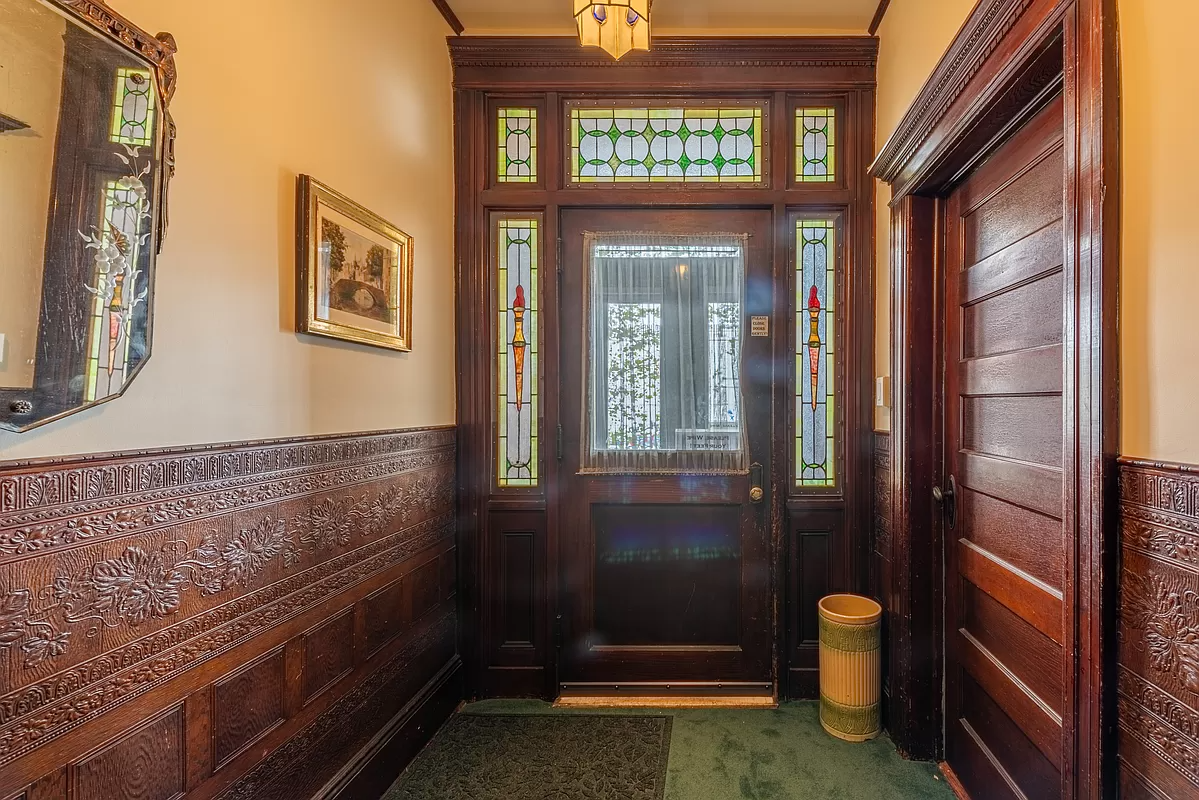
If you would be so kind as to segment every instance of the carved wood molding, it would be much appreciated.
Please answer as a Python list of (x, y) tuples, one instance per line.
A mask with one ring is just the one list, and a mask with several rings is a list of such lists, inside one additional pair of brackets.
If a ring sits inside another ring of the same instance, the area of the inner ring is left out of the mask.
[(449, 44), (454, 67), (525, 68), (597, 67), (609, 70), (652, 67), (732, 67), (736, 66), (797, 67), (852, 66), (871, 67), (877, 63), (878, 39), (868, 37), (655, 37), (651, 51), (630, 53), (619, 62), (593, 48), (582, 48), (575, 37), (476, 37), (465, 36), (451, 39)]
[(888, 183), (895, 183), (901, 172), (926, 143), (930, 135), (949, 109), (962, 95), (970, 81), (975, 78), (1001, 42), (1035, 0), (982, 0), (974, 10), (956, 39), (937, 66), (871, 167), (870, 174)]
[[(23, 463), (0, 468), (5, 514), (0, 514), (0, 764), (7, 763), (285, 621), (315, 608), (340, 592), (454, 536), (454, 430), (445, 428)], [(34, 518), (41, 524), (11, 526)], [(100, 652), (89, 641), (106, 642)]]
[(891, 438), (888, 433), (874, 432), (874, 491), (873, 508), (874, 552), (890, 560), (891, 532)]
[[(1121, 542), (1124, 555), (1120, 584), (1119, 724), (1123, 735), (1134, 737), (1152, 754), (1199, 788), (1199, 467), (1123, 458), (1120, 462)], [(1149, 756), (1132, 752), (1123, 758), (1134, 771), (1147, 776), (1162, 768), (1138, 762)]]
[(326, 489), (453, 460), (455, 439), (453, 429), (440, 428), (392, 434), (216, 446), (209, 448), (148, 451), (86, 459), (29, 462), (0, 465), (0, 564), (11, 557), (192, 519), (253, 504), (280, 500), (319, 489)]

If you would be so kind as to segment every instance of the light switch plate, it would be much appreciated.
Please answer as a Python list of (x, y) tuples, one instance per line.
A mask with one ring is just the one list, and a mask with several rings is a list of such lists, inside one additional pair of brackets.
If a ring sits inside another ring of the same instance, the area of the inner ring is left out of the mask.
[(890, 377), (886, 376), (876, 377), (876, 399), (875, 397), (876, 406), (880, 408), (886, 408), (890, 406), (891, 381)]

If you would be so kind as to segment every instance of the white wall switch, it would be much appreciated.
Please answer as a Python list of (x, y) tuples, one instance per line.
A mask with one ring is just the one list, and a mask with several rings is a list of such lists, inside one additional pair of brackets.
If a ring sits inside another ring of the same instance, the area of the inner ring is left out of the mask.
[(876, 406), (880, 408), (886, 408), (890, 406), (891, 383), (890, 376), (876, 377)]

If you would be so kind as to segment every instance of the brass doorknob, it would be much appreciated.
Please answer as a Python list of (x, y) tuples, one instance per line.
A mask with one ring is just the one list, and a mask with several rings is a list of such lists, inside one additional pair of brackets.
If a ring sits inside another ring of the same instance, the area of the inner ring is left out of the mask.
[(750, 491), (750, 497), (751, 501), (756, 503), (761, 502), (764, 496), (764, 490), (759, 486), (753, 486)]

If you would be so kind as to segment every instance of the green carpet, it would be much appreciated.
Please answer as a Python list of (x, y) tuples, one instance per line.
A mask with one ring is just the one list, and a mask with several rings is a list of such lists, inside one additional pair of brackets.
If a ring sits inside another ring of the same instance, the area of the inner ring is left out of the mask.
[[(934, 765), (904, 761), (886, 736), (863, 744), (846, 744), (827, 735), (820, 726), (816, 703), (787, 703), (774, 710), (714, 710), (688, 709), (644, 710), (644, 714), (672, 717), (672, 730), (665, 800), (895, 800), (918, 799), (952, 800), (953, 795)], [(631, 715), (643, 710), (585, 711), (552, 709), (548, 704), (537, 701), (500, 700), (476, 703), (466, 707), (470, 714), (572, 714)], [(384, 800), (400, 798), (397, 784)], [(625, 800), (621, 797), (608, 798), (598, 794), (599, 800)], [(439, 800), (433, 795), (423, 800)]]

